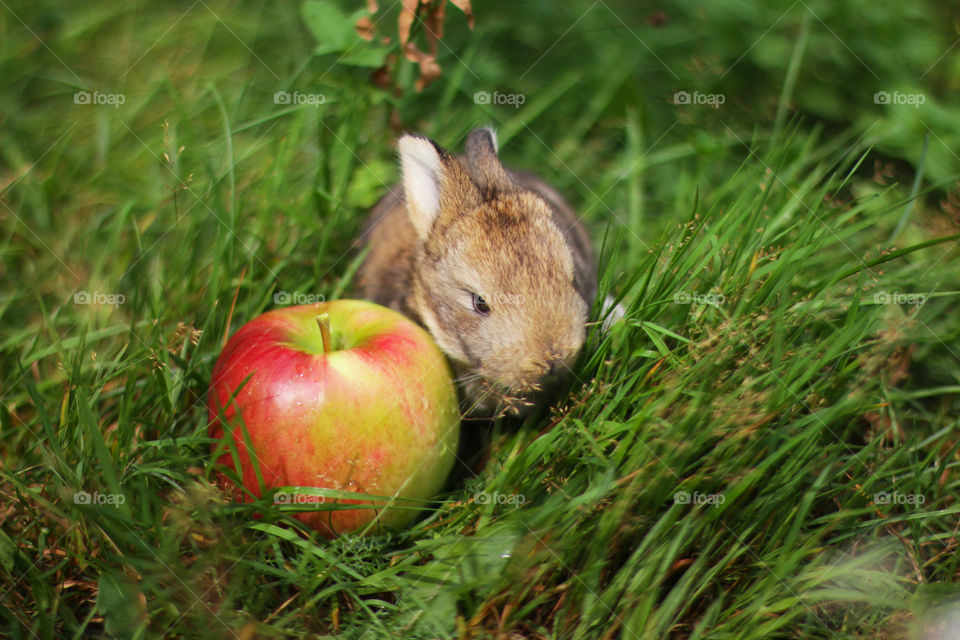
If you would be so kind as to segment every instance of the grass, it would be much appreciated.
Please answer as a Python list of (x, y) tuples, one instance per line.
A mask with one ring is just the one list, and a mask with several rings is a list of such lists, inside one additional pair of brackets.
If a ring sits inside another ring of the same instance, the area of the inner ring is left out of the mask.
[[(882, 6), (869, 18), (882, 30), (900, 27), (907, 64), (853, 35), (856, 2), (783, 12), (730, 3), (710, 32), (687, 5), (665, 4), (668, 24), (658, 31), (636, 7), (568, 3), (543, 13), (537, 4), (478, 6), (476, 32), (451, 8), (440, 56), (445, 75), (418, 94), (414, 64), (397, 61), (391, 91), (370, 84), (369, 68), (345, 63), (342, 50), (317, 54), (299, 4), (214, 3), (109, 7), (6, 5), (0, 11), (0, 252), (0, 430), (0, 626), (9, 638), (153, 637), (296, 638), (950, 638), (946, 616), (957, 614), (960, 375), (955, 167), (947, 130), (930, 124), (931, 136), (907, 135), (918, 122), (944, 123), (953, 105), (936, 97), (952, 71), (920, 72), (950, 45), (937, 9)], [(494, 122), (508, 162), (541, 172), (582, 210), (601, 254), (602, 289), (623, 303), (628, 315), (606, 333), (596, 324), (562, 399), (521, 422), (501, 421), (471, 435), (485, 450), (415, 527), (388, 535), (323, 541), (270, 504), (232, 504), (216, 487), (204, 405), (210, 371), (226, 335), (278, 301), (277, 294), (350, 298), (359, 255), (352, 246), (367, 209), (396, 177), (391, 143), (400, 129), (419, 130), (456, 149), (472, 125)], [(850, 96), (863, 73), (858, 57), (892, 88), (904, 72), (929, 94), (932, 111), (874, 113)], [(727, 92), (725, 106), (681, 109), (662, 100), (681, 88)], [(839, 56), (835, 103), (814, 78), (824, 55)], [(323, 94), (321, 106), (277, 105), (276, 90)], [(476, 104), (476, 91), (524, 95), (521, 106)], [(125, 96), (123, 105), (74, 103), (78, 90)], [(831, 31), (854, 50), (827, 49)], [(79, 490), (111, 503), (77, 503)], [(384, 6), (388, 35), (397, 11)]]

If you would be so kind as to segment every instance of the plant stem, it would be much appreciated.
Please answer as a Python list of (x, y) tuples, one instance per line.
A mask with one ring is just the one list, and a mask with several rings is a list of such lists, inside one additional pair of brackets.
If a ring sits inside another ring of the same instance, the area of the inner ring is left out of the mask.
[(331, 353), (332, 348), (329, 319), (329, 314), (325, 312), (317, 316), (316, 320), (321, 332), (324, 353)]

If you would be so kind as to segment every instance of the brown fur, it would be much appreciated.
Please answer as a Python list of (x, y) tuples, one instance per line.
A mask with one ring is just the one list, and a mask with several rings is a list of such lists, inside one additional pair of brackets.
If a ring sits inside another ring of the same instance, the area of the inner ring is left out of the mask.
[[(533, 403), (544, 385), (570, 365), (583, 344), (587, 315), (597, 289), (594, 257), (587, 234), (564, 199), (534, 175), (505, 169), (498, 159), (493, 131), (480, 128), (469, 135), (464, 158), (456, 158), (423, 137), (405, 136), (400, 143), (405, 188), (395, 187), (372, 209), (365, 233), (370, 250), (359, 274), (360, 295), (400, 311), (425, 326), (452, 361), (461, 379), (463, 392), (473, 413), (520, 412)], [(472, 294), (483, 295), (490, 307), (489, 314), (477, 313)]]

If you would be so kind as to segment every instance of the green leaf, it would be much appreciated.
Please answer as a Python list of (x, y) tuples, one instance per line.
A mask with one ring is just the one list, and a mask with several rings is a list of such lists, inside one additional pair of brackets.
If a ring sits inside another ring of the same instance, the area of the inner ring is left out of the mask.
[(322, 0), (309, 0), (302, 5), (302, 17), (307, 27), (318, 43), (314, 51), (315, 55), (340, 53), (337, 63), (354, 66), (373, 67), (381, 66), (390, 48), (364, 40), (355, 32), (355, 23), (368, 12), (363, 8), (348, 15), (333, 3)]

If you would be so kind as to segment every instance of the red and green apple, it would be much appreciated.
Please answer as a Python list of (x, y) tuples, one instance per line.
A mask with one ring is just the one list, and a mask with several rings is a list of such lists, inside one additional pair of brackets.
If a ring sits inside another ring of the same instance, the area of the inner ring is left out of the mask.
[[(255, 496), (263, 495), (253, 459), (257, 461), (264, 491), (282, 487), (311, 487), (418, 500), (430, 500), (441, 490), (454, 462), (459, 435), (459, 409), (449, 364), (426, 331), (394, 310), (364, 301), (341, 300), (272, 310), (248, 322), (229, 339), (214, 367), (208, 401), (211, 436), (221, 441), (225, 435), (235, 442), (243, 485)], [(407, 526), (418, 513), (404, 501), (365, 501), (294, 493), (278, 493), (275, 500), (282, 504), (303, 504), (308, 508), (295, 516), (327, 537), (360, 530), (376, 519), (371, 532)], [(308, 507), (310, 502), (349, 504), (376, 504), (379, 508), (320, 510)], [(235, 467), (231, 450), (220, 456), (220, 464)]]

